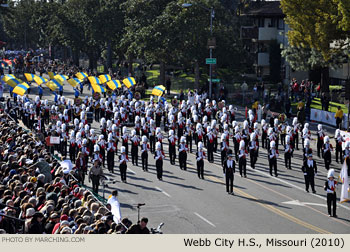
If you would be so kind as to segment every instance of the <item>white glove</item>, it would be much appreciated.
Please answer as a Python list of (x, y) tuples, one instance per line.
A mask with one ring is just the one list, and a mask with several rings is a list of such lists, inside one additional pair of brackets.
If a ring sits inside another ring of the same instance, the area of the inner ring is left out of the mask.
[(317, 173), (315, 173), (315, 176), (317, 176)]
[(307, 175), (307, 173), (304, 173), (304, 175)]

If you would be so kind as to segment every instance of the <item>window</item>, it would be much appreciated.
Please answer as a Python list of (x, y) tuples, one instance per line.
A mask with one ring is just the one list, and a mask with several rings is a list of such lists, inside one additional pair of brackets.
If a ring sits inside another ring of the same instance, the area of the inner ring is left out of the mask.
[(259, 18), (258, 21), (258, 27), (264, 27), (264, 20), (265, 22), (264, 18)]
[(278, 18), (278, 27), (277, 25), (278, 29), (279, 29), (283, 30), (284, 28), (284, 19), (282, 18)]

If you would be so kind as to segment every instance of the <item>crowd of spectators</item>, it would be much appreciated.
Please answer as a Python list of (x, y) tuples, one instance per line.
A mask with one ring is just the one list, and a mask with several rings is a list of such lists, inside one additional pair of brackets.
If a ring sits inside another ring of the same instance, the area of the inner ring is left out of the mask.
[(13, 234), (17, 233), (34, 234), (90, 234), (133, 233), (140, 229), (144, 230), (146, 219), (142, 223), (133, 225), (131, 221), (125, 218), (118, 224), (113, 221), (110, 204), (104, 205), (96, 199), (89, 190), (81, 187), (68, 170), (61, 167), (59, 162), (48, 153), (43, 143), (34, 135), (30, 132), (26, 131), (12, 120), (4, 111), (0, 111), (0, 233), (6, 233)]

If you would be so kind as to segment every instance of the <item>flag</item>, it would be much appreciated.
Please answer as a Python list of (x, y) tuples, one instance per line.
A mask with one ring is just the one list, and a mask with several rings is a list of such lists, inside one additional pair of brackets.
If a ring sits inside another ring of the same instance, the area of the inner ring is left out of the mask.
[(34, 81), (39, 85), (40, 85), (48, 81), (47, 79), (40, 76), (35, 75), (34, 77)]
[(94, 76), (89, 76), (88, 78), (92, 86), (93, 85), (98, 84), (102, 84), (99, 79), (100, 78), (98, 78)]
[(65, 75), (58, 74), (54, 76), (54, 80), (58, 81), (61, 85), (63, 85), (65, 80), (68, 80), (69, 77)]
[(78, 79), (83, 80), (85, 78), (89, 76), (85, 73), (83, 72), (79, 72), (76, 74), (75, 75)]
[(112, 90), (115, 90), (117, 88), (121, 88), (121, 82), (118, 80), (111, 80), (107, 82), (107, 86)]
[[(342, 183), (341, 193), (340, 202), (341, 203), (345, 202), (350, 201), (349, 194), (348, 196), (349, 190), (348, 172), (348, 167), (346, 163), (346, 160), (344, 160), (341, 172), (340, 173), (340, 179)], [(348, 156), (347, 158), (349, 158)]]
[(35, 75), (30, 73), (24, 73), (26, 80), (30, 82), (34, 81), (34, 79)]
[(45, 83), (45, 84), (51, 91), (55, 91), (59, 86), (56, 84), (57, 82), (58, 81), (54, 82), (56, 80), (52, 80), (50, 81)]
[(77, 78), (72, 78), (66, 81), (74, 88), (82, 82), (83, 81)]
[(121, 222), (122, 217), (120, 208), (120, 204), (118, 200), (115, 196), (110, 196), (107, 203), (110, 204), (111, 208), (111, 213), (113, 214), (113, 218), (114, 222), (118, 224), (119, 223)]
[(56, 74), (53, 72), (48, 72), (49, 77), (50, 79), (54, 79), (54, 78)]
[(158, 85), (160, 86), (155, 86), (153, 90), (152, 91), (152, 95), (158, 96), (162, 96), (164, 91), (165, 91), (165, 87), (162, 85)]
[(136, 83), (134, 78), (132, 77), (128, 77), (123, 80), (123, 84), (128, 88), (129, 88), (135, 85)]
[(29, 87), (30, 86), (26, 83), (23, 83), (19, 84), (14, 88), (12, 92), (21, 96), (23, 96), (28, 89)]
[(23, 81), (19, 79), (15, 78), (13, 78), (13, 77), (9, 75), (5, 75), (2, 79), (4, 82), (13, 88), (14, 88), (19, 84), (23, 83)]
[(94, 92), (98, 93), (102, 93), (106, 92), (105, 87), (101, 86), (103, 85), (97, 84), (91, 84), (92, 87)]
[(103, 75), (99, 75), (99, 77), (98, 77), (101, 82), (102, 83), (106, 83), (106, 82), (111, 80), (111, 76), (109, 74), (105, 74)]

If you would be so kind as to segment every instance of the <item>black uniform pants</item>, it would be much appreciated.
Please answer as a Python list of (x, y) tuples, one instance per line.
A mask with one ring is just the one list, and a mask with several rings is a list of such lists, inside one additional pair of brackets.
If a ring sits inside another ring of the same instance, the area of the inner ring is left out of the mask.
[(251, 149), (250, 152), (250, 160), (251, 166), (254, 170), (255, 169), (255, 165), (257, 161), (257, 150)]
[(276, 158), (273, 158), (269, 160), (270, 175), (272, 176), (272, 170), (274, 169), (275, 176), (277, 177), (278, 173), (277, 175), (277, 162)]
[(214, 148), (214, 143), (210, 143), (209, 140), (207, 144), (208, 146), (208, 161), (210, 162), (214, 162), (214, 158), (213, 154)]
[(313, 192), (315, 191), (314, 182), (314, 175), (304, 175), (305, 179), (305, 188), (307, 192), (309, 189), (309, 187), (310, 185)]
[(76, 151), (76, 147), (71, 145), (70, 144), (69, 150), (70, 160), (74, 163), (75, 163)]
[(179, 161), (180, 169), (182, 169), (186, 170), (187, 155), (186, 151), (181, 151), (179, 154)]
[(114, 152), (112, 151), (108, 151), (107, 154), (107, 167), (109, 171), (113, 173), (114, 165)]
[(267, 148), (266, 137), (267, 139), (267, 132), (266, 134), (263, 130), (262, 135), (262, 141), (261, 139), (262, 143), (262, 148)]
[(106, 157), (105, 150), (104, 148), (100, 148), (100, 152), (102, 156), (102, 165), (105, 166), (105, 161)]
[(126, 177), (127, 165), (125, 163), (121, 163), (119, 169), (120, 167), (120, 172), (121, 180), (124, 182), (126, 182)]
[(170, 143), (169, 148), (169, 154), (170, 162), (171, 164), (175, 164), (176, 153), (176, 149), (175, 145), (171, 145)]
[(202, 158), (201, 160), (197, 161), (197, 169), (198, 177), (204, 179), (204, 162)]
[(331, 162), (331, 154), (329, 150), (328, 152), (324, 153), (324, 159), (325, 167), (328, 171), (329, 170)]
[(192, 136), (186, 136), (186, 143), (190, 148), (190, 152), (192, 152)]
[(150, 149), (151, 153), (154, 153), (155, 151), (155, 145), (156, 141), (155, 140), (155, 136), (151, 135), (153, 136), (150, 136)]
[(135, 163), (137, 167), (138, 165), (138, 147), (134, 145), (132, 145), (131, 152), (132, 158), (132, 162), (133, 166)]
[(242, 157), (242, 158), (239, 159), (239, 170), (241, 177), (244, 173), (244, 176), (246, 176), (246, 159)]
[(128, 155), (128, 143), (123, 141), (122, 146), (126, 147), (125, 148), (125, 154)]
[(144, 171), (148, 171), (148, 155), (147, 151), (144, 151), (141, 156), (142, 160), (142, 167)]
[(233, 170), (232, 168), (228, 168), (227, 170), (226, 168), (226, 190), (228, 193), (232, 193), (233, 191), (233, 187), (234, 175)]
[(100, 176), (96, 175), (92, 175), (91, 178), (92, 182), (93, 192), (95, 192), (97, 195), (98, 193), (99, 182)]
[(336, 216), (336, 194), (335, 192), (333, 193), (327, 193), (327, 200), (328, 214), (331, 215), (332, 205), (333, 207), (333, 216)]
[(323, 155), (322, 148), (323, 142), (320, 140), (318, 140), (317, 143), (317, 153), (318, 157), (321, 157), (321, 154), (323, 159)]
[(163, 169), (163, 161), (161, 160), (156, 160), (156, 164), (157, 176), (158, 179), (162, 179)]
[[(342, 163), (343, 163), (342, 156), (342, 145), (337, 143), (336, 146), (336, 152), (335, 150), (336, 157), (336, 161), (338, 164), (338, 160)], [(339, 160), (338, 158), (339, 156)]]
[(293, 155), (289, 152), (287, 152), (284, 154), (285, 162), (285, 167), (289, 169), (291, 169), (291, 155)]
[(221, 165), (223, 166), (224, 165), (224, 161), (225, 161), (227, 155), (227, 151), (225, 150), (221, 150)]

